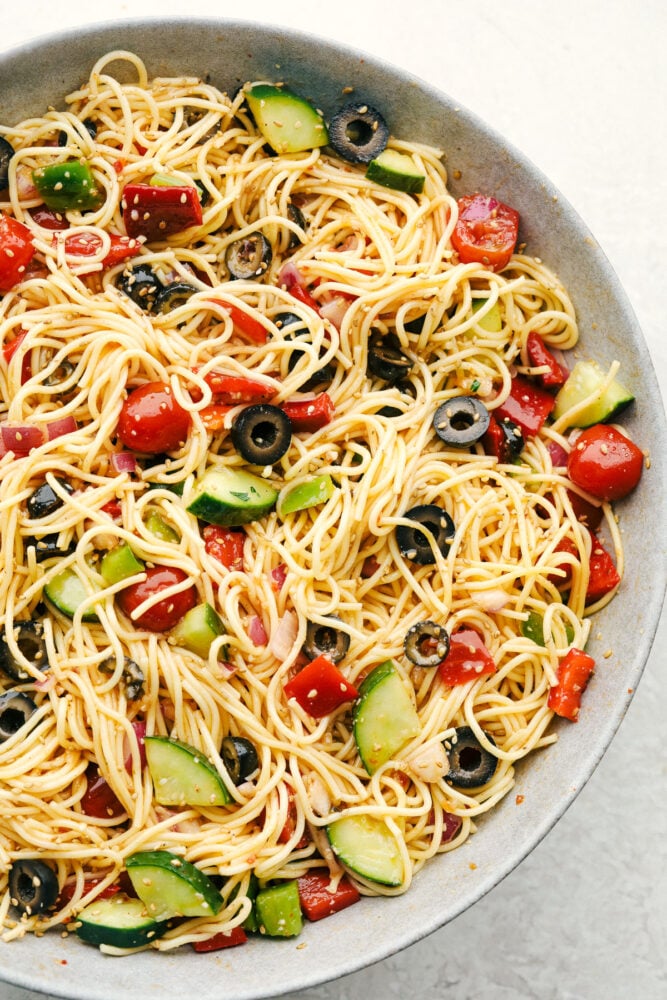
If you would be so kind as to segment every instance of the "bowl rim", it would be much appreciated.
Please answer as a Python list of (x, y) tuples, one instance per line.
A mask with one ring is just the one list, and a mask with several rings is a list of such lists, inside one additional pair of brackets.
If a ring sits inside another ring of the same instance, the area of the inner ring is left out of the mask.
[[(482, 119), (448, 95), (413, 74), (365, 51), (303, 31), (243, 19), (203, 16), (139, 17), (105, 20), (42, 35), (0, 53), (0, 74), (11, 64), (58, 47), (92, 43), (93, 39), (123, 39), (134, 44), (108, 44), (99, 54), (117, 47), (137, 51), (137, 40), (142, 33), (159, 31), (181, 32), (220, 30), (228, 33), (281, 35), (297, 47), (317, 44), (319, 57), (363, 61), (364, 71), (395, 78), (404, 86), (417, 88), (424, 98), (456, 115), (464, 128), (502, 147), (533, 184), (543, 184), (547, 196), (557, 195), (564, 223), (592, 242), (589, 251), (593, 263), (620, 309), (626, 327), (631, 333), (639, 367), (643, 368), (642, 387), (647, 389), (654, 412), (655, 438), (667, 445), (667, 429), (660, 393), (648, 350), (628, 299), (608, 260), (577, 212), (536, 165)], [(315, 986), (374, 964), (428, 936), (468, 908), (499, 884), (542, 840), (577, 797), (607, 749), (630, 704), (652, 647), (667, 586), (667, 561), (663, 558), (653, 579), (649, 597), (645, 599), (646, 624), (635, 646), (634, 655), (623, 676), (631, 690), (615, 698), (592, 742), (567, 786), (561, 789), (556, 806), (532, 822), (530, 836), (506, 844), (502, 864), (478, 875), (473, 892), (469, 889), (452, 899), (444, 919), (435, 908), (426, 917), (422, 913), (409, 930), (404, 929), (405, 915), (414, 911), (409, 902), (410, 892), (385, 904), (401, 899), (400, 940), (382, 936), (359, 953), (348, 949), (343, 963), (301, 963), (287, 984), (271, 977), (259, 989), (248, 980), (235, 992), (227, 992), (231, 1000), (257, 1000)], [(110, 982), (103, 976), (64, 977), (62, 982), (54, 981), (52, 966), (40, 960), (36, 949), (26, 940), (11, 945), (19, 957), (19, 969), (1, 963), (0, 978), (19, 986), (77, 1000), (111, 1000)], [(169, 976), (180, 963), (167, 953), (146, 953), (147, 979), (157, 967), (156, 958)], [(652, 493), (667, 489), (664, 465), (657, 463)], [(84, 964), (97, 967), (97, 963), (73, 960), (75, 952), (67, 947), (68, 968), (77, 975)], [(659, 505), (651, 510), (663, 519), (654, 536), (667, 537), (667, 511)], [(543, 754), (537, 761), (532, 756), (527, 766), (532, 771), (545, 769), (547, 762)], [(31, 968), (21, 967), (21, 956), (28, 952), (35, 961)], [(317, 923), (312, 938), (316, 941), (322, 925)], [(147, 996), (145, 983), (137, 996)], [(215, 995), (204, 990), (202, 997)], [(263, 959), (261, 950), (253, 957)], [(73, 946), (86, 952), (78, 942)]]

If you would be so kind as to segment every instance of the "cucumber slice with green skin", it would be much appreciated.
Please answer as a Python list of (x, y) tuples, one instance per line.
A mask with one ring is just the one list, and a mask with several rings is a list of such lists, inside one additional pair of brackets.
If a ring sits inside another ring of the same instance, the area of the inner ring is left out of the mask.
[(283, 517), (289, 514), (323, 504), (335, 493), (335, 487), (330, 475), (326, 474), (303, 483), (298, 484), (284, 493), (279, 499), (277, 509), (279, 516)]
[(106, 552), (100, 563), (100, 573), (107, 584), (111, 585), (142, 572), (145, 565), (135, 556), (127, 542), (123, 542)]
[(397, 844), (385, 822), (379, 818), (365, 815), (352, 815), (335, 821), (327, 826), (326, 832), (333, 851), (342, 863), (362, 877), (381, 884), (394, 887), (401, 885), (404, 877), (403, 864)]
[[(170, 637), (174, 643), (187, 649), (204, 659), (208, 658), (210, 647), (216, 637), (223, 634), (226, 630), (221, 618), (210, 604), (205, 602), (196, 606), (188, 611), (175, 628), (171, 630)], [(222, 657), (227, 656), (223, 646)]]
[(135, 890), (150, 916), (157, 921), (179, 916), (212, 916), (218, 913), (223, 905), (223, 898), (210, 878), (190, 862), (171, 852), (158, 850), (135, 853), (126, 859), (126, 868)]
[(377, 666), (364, 680), (359, 689), (359, 697), (353, 706), (353, 732), (358, 751), (365, 768), (371, 774), (393, 757), (406, 743), (420, 733), (420, 722), (410, 694), (391, 660)]
[[(580, 361), (575, 364), (566, 382), (557, 394), (552, 416), (553, 420), (557, 421), (570, 409), (598, 390), (606, 378), (606, 374), (594, 361)], [(571, 420), (570, 426), (585, 427), (611, 420), (634, 400), (634, 396), (615, 378), (602, 393)]]
[(296, 879), (268, 887), (259, 891), (254, 904), (257, 916), (259, 931), (267, 936), (274, 937), (290, 937), (297, 936), (303, 928), (303, 921), (297, 884)]
[(145, 736), (144, 741), (147, 762), (154, 788), (154, 797), (158, 804), (168, 806), (199, 806), (203, 807), (222, 806), (231, 803), (231, 797), (220, 775), (201, 751), (190, 745), (167, 737), (157, 736)]
[[(90, 595), (88, 588), (74, 568), (68, 567), (47, 583), (44, 588), (44, 595), (54, 606), (69, 618), (73, 618), (78, 608)], [(82, 620), (86, 622), (96, 622), (100, 620), (92, 607), (82, 615)]]
[(158, 921), (149, 915), (142, 899), (130, 898), (121, 892), (109, 898), (93, 901), (77, 915), (76, 934), (84, 941), (97, 945), (106, 945), (118, 948), (135, 948), (143, 946), (160, 937), (168, 930), (170, 925), (168, 921)]
[(198, 484), (194, 498), (187, 507), (188, 511), (205, 522), (231, 527), (237, 527), (262, 518), (274, 508), (279, 493), (270, 483), (258, 476), (245, 471), (224, 467), (208, 469)]
[(259, 130), (271, 147), (279, 154), (293, 153), (324, 146), (328, 141), (328, 132), (322, 116), (309, 102), (285, 89), (268, 84), (254, 84), (245, 91), (246, 99)]
[(366, 178), (385, 187), (416, 195), (424, 190), (425, 176), (419, 169), (410, 155), (399, 152), (393, 149), (385, 149), (380, 155), (369, 163), (365, 173)]

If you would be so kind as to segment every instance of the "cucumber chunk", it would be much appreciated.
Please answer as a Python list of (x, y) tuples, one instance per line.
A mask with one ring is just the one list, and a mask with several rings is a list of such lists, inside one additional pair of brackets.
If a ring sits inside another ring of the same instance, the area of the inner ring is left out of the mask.
[[(54, 606), (69, 618), (73, 618), (81, 604), (91, 596), (86, 584), (73, 567), (68, 567), (49, 581), (44, 588), (44, 595)], [(99, 622), (98, 616), (91, 606), (82, 616), (82, 621), (89, 622)]]
[(321, 505), (331, 498), (335, 491), (335, 486), (330, 475), (324, 474), (290, 488), (283, 493), (278, 501), (277, 511), (280, 517), (302, 510)]
[(189, 512), (204, 521), (229, 527), (237, 527), (262, 518), (272, 510), (278, 497), (278, 492), (270, 483), (258, 476), (245, 471), (226, 467), (208, 469), (198, 484), (194, 498), (186, 508)]
[(365, 768), (371, 774), (395, 755), (407, 742), (420, 732), (420, 722), (410, 694), (391, 660), (377, 666), (364, 680), (359, 689), (359, 696), (353, 708), (353, 729), (358, 751)]
[(259, 932), (271, 937), (291, 937), (296, 936), (302, 931), (303, 921), (297, 883), (295, 879), (259, 890), (254, 905), (257, 916)]
[(335, 854), (349, 869), (370, 880), (388, 886), (400, 886), (404, 876), (402, 859), (396, 841), (385, 822), (379, 818), (365, 815), (352, 815), (336, 820), (327, 826), (326, 830), (329, 841)]
[[(569, 410), (600, 389), (606, 377), (606, 373), (594, 361), (580, 361), (575, 364), (566, 382), (557, 394), (552, 415), (554, 422), (558, 420)], [(634, 400), (634, 396), (617, 379), (613, 379), (604, 391), (600, 391), (597, 397), (570, 421), (569, 426), (584, 427), (611, 420)]]
[(144, 743), (148, 767), (153, 782), (155, 799), (159, 804), (167, 806), (183, 806), (188, 805), (205, 807), (225, 805), (231, 803), (231, 797), (220, 775), (201, 751), (190, 745), (168, 737), (156, 736), (145, 736)]
[(328, 141), (328, 132), (323, 119), (319, 113), (309, 102), (285, 89), (268, 84), (253, 84), (246, 91), (246, 99), (260, 132), (275, 151), (280, 154), (293, 153), (324, 146)]
[(145, 565), (135, 556), (127, 542), (123, 542), (106, 552), (100, 563), (100, 573), (107, 584), (111, 585), (142, 572)]
[(418, 194), (424, 190), (425, 176), (419, 169), (411, 156), (392, 149), (385, 149), (380, 155), (369, 163), (365, 174), (366, 178), (386, 187), (408, 193)]
[(187, 860), (168, 851), (158, 850), (135, 853), (126, 859), (126, 868), (134, 888), (149, 914), (157, 921), (178, 916), (214, 916), (223, 907), (223, 898), (209, 877)]
[[(208, 658), (211, 645), (217, 636), (224, 634), (226, 630), (221, 618), (210, 604), (203, 602), (188, 611), (178, 624), (170, 633), (171, 640), (177, 645), (182, 646), (204, 659)], [(223, 657), (226, 655), (223, 648)]]
[[(498, 301), (496, 301), (486, 314), (476, 321), (478, 326), (485, 331), (495, 333), (502, 331), (502, 318)], [(477, 312), (486, 304), (487, 300), (483, 298), (478, 298), (472, 300), (472, 307), (473, 313)]]
[(140, 947), (162, 936), (169, 927), (169, 921), (158, 921), (148, 914), (146, 906), (142, 900), (129, 897), (121, 892), (111, 897), (94, 901), (88, 905), (77, 915), (76, 933), (82, 940), (97, 945), (106, 945), (118, 948), (133, 948)]

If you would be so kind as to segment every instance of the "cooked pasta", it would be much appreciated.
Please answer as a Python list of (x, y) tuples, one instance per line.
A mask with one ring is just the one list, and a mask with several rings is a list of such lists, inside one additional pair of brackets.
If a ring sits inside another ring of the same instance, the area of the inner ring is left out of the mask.
[[(501, 270), (460, 259), (451, 240), (459, 209), (448, 189), (442, 150), (391, 137), (389, 147), (408, 156), (425, 179), (422, 194), (383, 187), (325, 147), (273, 156), (239, 93), (231, 98), (199, 78), (151, 79), (137, 55), (115, 51), (102, 58), (65, 107), (0, 130), (14, 150), (0, 209), (29, 229), (35, 256), (0, 303), (2, 423), (15, 442), (31, 427), (39, 439), (25, 451), (5, 435), (0, 461), (0, 617), (7, 655), (24, 671), (2, 685), (33, 700), (34, 712), (0, 746), (0, 876), (5, 887), (11, 866), (21, 859), (43, 858), (57, 873), (60, 901), (42, 912), (17, 914), (10, 891), (0, 903), (5, 940), (63, 925), (122, 878), (127, 858), (139, 851), (172, 851), (214, 878), (224, 901), (217, 914), (177, 920), (149, 946), (168, 950), (242, 925), (251, 910), (251, 884), (275, 885), (316, 870), (353, 881), (362, 895), (402, 893), (432, 856), (460, 847), (481, 817), (513, 788), (515, 763), (556, 740), (548, 698), (569, 648), (584, 649), (593, 612), (615, 593), (587, 605), (591, 537), (573, 510), (574, 487), (551, 446), (570, 451), (568, 419), (544, 424), (513, 461), (499, 461), (479, 440), (465, 449), (445, 444), (434, 431), (433, 414), (447, 400), (476, 396), (492, 414), (507, 398), (513, 377), (540, 375), (525, 347), (532, 331), (557, 353), (578, 343), (577, 321), (566, 289), (542, 261), (518, 249)], [(354, 698), (316, 718), (283, 688), (308, 661), (303, 651), (309, 624), (343, 633), (350, 645), (336, 668), (356, 691), (374, 668), (390, 660), (418, 716), (418, 728), (371, 774), (360, 758), (353, 723)], [(292, 434), (287, 452), (264, 468), (248, 464), (232, 443), (231, 429), (249, 400), (221, 400), (213, 376), (219, 372), (260, 385), (273, 406), (328, 395), (330, 419)], [(279, 492), (276, 507), (239, 528), (243, 556), (226, 565), (190, 506), (207, 469), (249, 470)], [(143, 734), (174, 738), (205, 756), (226, 788), (227, 805), (160, 805), (141, 745)], [(118, 262), (108, 256), (125, 229), (127, 184), (191, 186), (197, 181), (202, 223), (160, 239), (125, 240)], [(129, 392), (146, 383), (162, 383), (190, 424), (179, 446), (131, 456), (116, 430)], [(495, 666), (472, 680), (447, 685), (440, 669), (415, 665), (404, 653), (407, 631), (424, 621), (475, 632)], [(325, 830), (344, 815), (381, 819), (400, 864), (400, 880), (389, 886), (340, 863)], [(147, 611), (188, 591), (224, 624), (202, 656), (179, 641), (178, 632), (141, 626)], [(64, 160), (87, 163), (101, 196), (93, 207), (46, 212), (34, 172)], [(424, 528), (433, 561), (421, 565), (396, 540), (417, 505), (436, 505), (449, 515), (456, 531), (442, 550)], [(447, 749), (462, 726), (495, 758), (495, 772), (480, 787), (465, 788), (447, 780)], [(260, 232), (271, 249), (258, 277), (231, 279), (228, 248)], [(234, 785), (220, 751), (229, 735), (248, 739), (259, 755), (255, 773)], [(160, 287), (187, 286), (163, 307), (144, 308), (126, 279), (141, 263)], [(407, 365), (402, 379), (382, 379), (368, 367), (375, 337), (388, 339)], [(121, 596), (155, 565), (181, 572), (128, 613)], [(291, 489), (323, 476), (330, 490), (321, 502), (284, 512)], [(111, 583), (101, 572), (102, 557), (125, 543), (139, 564)], [(18, 638), (23, 622), (35, 623), (46, 661), (31, 660)], [(619, 533), (609, 503), (601, 504), (620, 576), (624, 570)], [(79, 599), (69, 607), (52, 599), (63, 573), (78, 586)], [(46, 483), (53, 501), (46, 512), (29, 508), (30, 497)], [(540, 641), (525, 627), (531, 616), (542, 624)], [(106, 808), (90, 806), (96, 781)], [(139, 669), (132, 688), (127, 662)]]

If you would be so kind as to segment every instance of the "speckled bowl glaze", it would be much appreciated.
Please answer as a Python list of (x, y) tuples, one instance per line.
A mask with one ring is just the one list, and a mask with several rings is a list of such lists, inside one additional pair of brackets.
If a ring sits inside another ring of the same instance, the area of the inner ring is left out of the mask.
[[(429, 863), (403, 897), (368, 900), (324, 922), (306, 926), (300, 939), (284, 941), (254, 939), (242, 948), (201, 956), (186, 949), (173, 953), (143, 953), (114, 962), (74, 939), (63, 940), (57, 934), (1, 946), (0, 976), (12, 984), (77, 1000), (174, 1000), (194, 996), (200, 999), (254, 1000), (319, 984), (380, 960), (440, 928), (491, 889), (529, 853), (564, 812), (594, 770), (623, 717), (647, 658), (662, 606), (667, 562), (664, 553), (667, 433), (657, 383), (642, 335), (619, 283), (592, 235), (546, 177), (486, 125), (420, 80), (358, 52), (276, 27), (229, 21), (182, 19), (106, 24), (36, 41), (0, 58), (0, 118), (8, 123), (60, 104), (64, 95), (79, 85), (96, 59), (111, 49), (131, 49), (143, 57), (151, 75), (208, 75), (218, 87), (232, 91), (248, 79), (281, 79), (330, 114), (343, 102), (342, 88), (348, 84), (369, 103), (382, 109), (395, 135), (443, 147), (450, 177), (462, 176), (457, 194), (480, 188), (521, 209), (521, 239), (556, 270), (572, 294), (581, 327), (583, 351), (603, 363), (619, 358), (624, 379), (638, 398), (624, 422), (654, 459), (637, 493), (618, 506), (625, 529), (627, 572), (620, 595), (597, 619), (589, 649), (603, 663), (586, 693), (585, 722), (559, 725), (559, 743), (527, 761), (517, 769), (516, 791), (525, 797), (519, 810), (512, 795), (479, 822), (479, 830), (460, 850)], [(632, 531), (632, 525), (651, 523), (652, 531)]]

